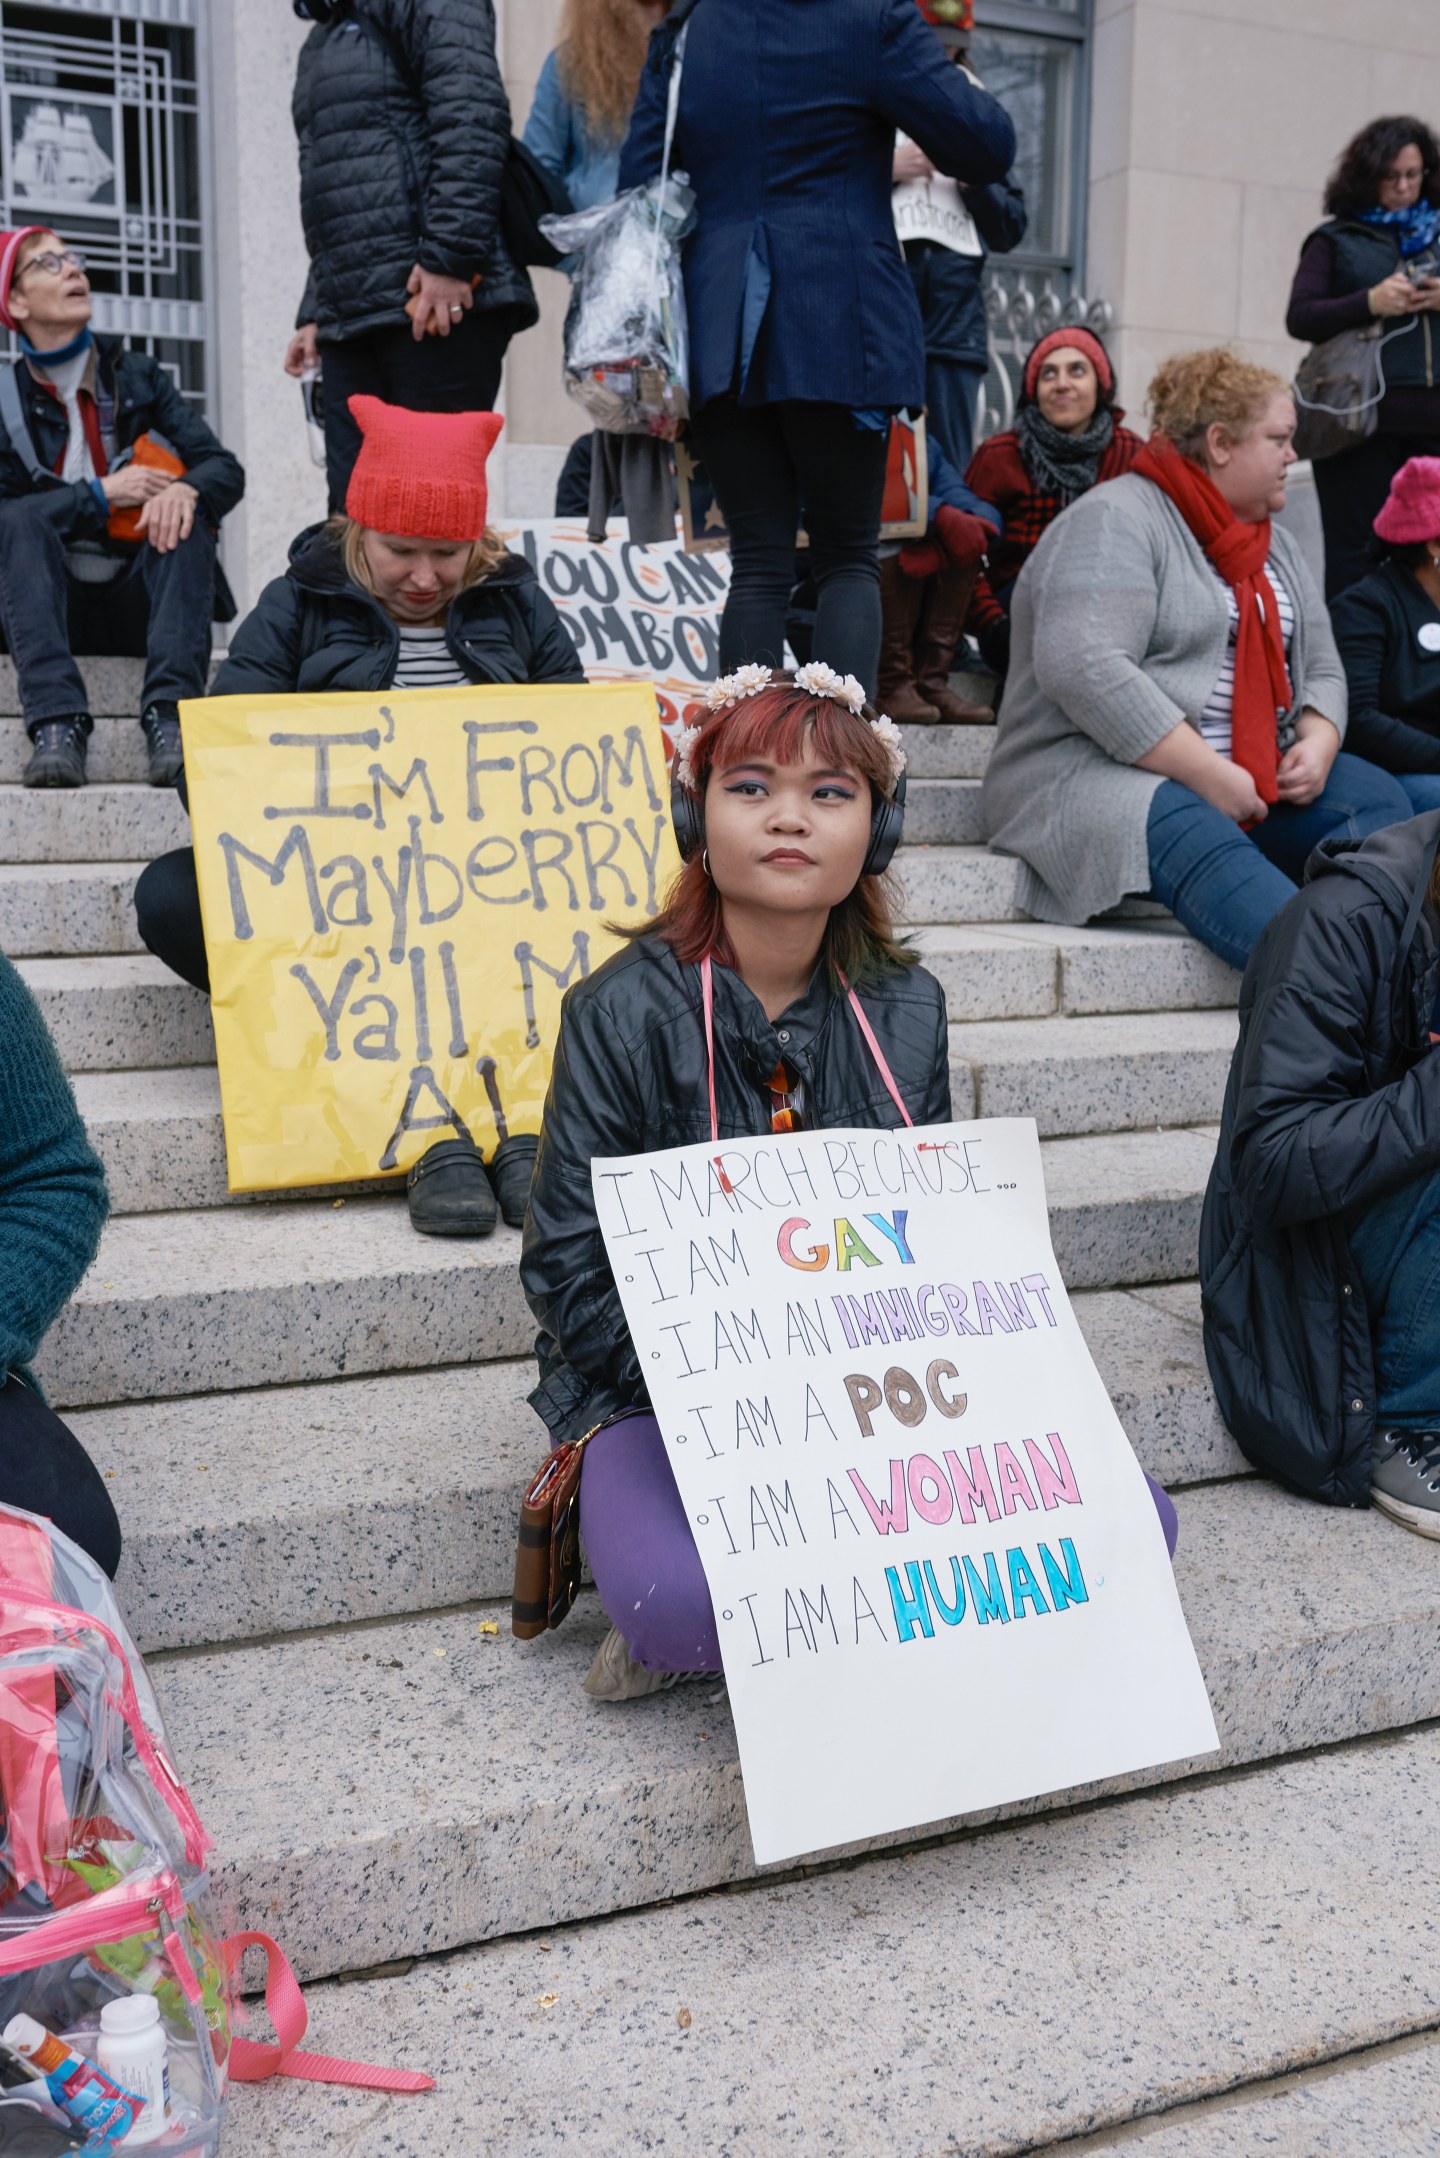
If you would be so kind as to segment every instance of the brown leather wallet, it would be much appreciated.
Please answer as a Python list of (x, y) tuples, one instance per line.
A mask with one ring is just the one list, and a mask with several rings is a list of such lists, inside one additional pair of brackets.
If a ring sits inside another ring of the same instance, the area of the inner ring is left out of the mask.
[(603, 1425), (597, 1425), (577, 1440), (565, 1442), (553, 1450), (528, 1487), (521, 1502), (512, 1603), (512, 1631), (516, 1638), (529, 1639), (561, 1625), (577, 1598), (581, 1577), (579, 1495), (584, 1449)]

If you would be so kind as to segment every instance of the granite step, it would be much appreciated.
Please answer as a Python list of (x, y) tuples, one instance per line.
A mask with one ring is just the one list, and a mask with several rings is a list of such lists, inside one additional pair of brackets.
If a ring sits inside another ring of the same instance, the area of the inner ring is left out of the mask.
[(126, 862), (82, 862), (0, 865), (0, 949), (9, 958), (135, 953), (144, 950), (135, 924), (133, 889), (144, 862), (133, 860)]
[[(481, 1242), (422, 1237), (411, 1230), (402, 1193), (113, 1215), (94, 1264), (45, 1339), (36, 1368), (51, 1400), (69, 1407), (302, 1382), (343, 1375), (413, 1369), (529, 1354), (535, 1330), (518, 1283), (519, 1234), (503, 1227)], [(1060, 1270), (1072, 1290), (1184, 1281), (1195, 1272), (1200, 1205), (1214, 1150), (1214, 1133), (1202, 1127), (1042, 1142), (1053, 1241)], [(166, 1174), (164, 1161), (137, 1143), (130, 1162), (108, 1156), (120, 1204), (133, 1202), (142, 1179)]]
[[(608, 1623), (593, 1592), (585, 1592), (563, 1629), (530, 1643), (508, 1634), (508, 1603), (478, 1603), (428, 1616), (150, 1660), (181, 1770), (214, 1837), (241, 1924), (261, 1924), (285, 1940), (302, 1975), (323, 1975), (612, 1912), (755, 1877), (731, 1721), (724, 1693), (701, 1682), (621, 1708), (586, 1701), (579, 1684)], [(1176, 1762), (1085, 1790), (1090, 1798), (1349, 1740), (1440, 1715), (1440, 1583), (1431, 1546), (1372, 1511), (1332, 1510), (1251, 1479), (1180, 1493), (1177, 1580), (1221, 1735), (1221, 1755)], [(1369, 1800), (1343, 1824), (1345, 1836), (1405, 1891), (1415, 1921), (1415, 1876), (1405, 1882), (1386, 1847), (1397, 1823)], [(1071, 1789), (967, 1819), (969, 1823), (1054, 1811), (1082, 1795)], [(1051, 1920), (1066, 1922), (1052, 1879)], [(1189, 1960), (1172, 1937), (1167, 1951), (1177, 1966)], [(1311, 1879), (1332, 1894), (1311, 1854)]]
[[(309, 1994), (311, 2045), (431, 2071), (440, 2088), (422, 2099), (279, 2081), (235, 2091), (225, 2137), (228, 2158), (328, 2158), (337, 2151), (383, 2150), (387, 2158), (467, 2158), (482, 2142), (490, 2158), (627, 2158), (634, 2151), (721, 2151), (742, 2158), (813, 2149), (833, 2158), (998, 2158), (1052, 2151), (1083, 2158), (1434, 2158), (1440, 1929), (1414, 1885), (1430, 1877), (1440, 1816), (1440, 1734), (1428, 1731), (1216, 1777), (749, 1892), (708, 1896), (422, 1963), (405, 1975), (320, 1986)], [(1287, 2088), (1270, 2080), (1297, 2068), (1310, 2072)], [(1379, 1817), (1384, 1838), (1356, 1832)]]
[[(1231, 1008), (1240, 979), (1171, 922), (1067, 929), (1042, 924), (927, 927), (916, 932), (917, 948), (946, 990), (949, 1015), (956, 1023), (983, 1020)], [(146, 953), (21, 960), (19, 970), (36, 994), (68, 1069), (75, 1071), (141, 1070), (214, 1061), (207, 1000)]]
[[(949, 1039), (955, 1116), (1034, 1116), (1043, 1137), (1192, 1123), (1219, 1116), (1237, 1031), (1236, 1013), (1226, 1010), (1137, 1015), (1024, 1019), (951, 1025)], [(965, 1100), (965, 1073), (974, 1087), (971, 1103)]]
[(1241, 976), (1168, 919), (1120, 924), (1096, 923), (1077, 928), (1033, 922), (924, 926), (914, 931), (914, 944), (927, 968), (943, 983), (952, 1021), (1229, 1009), (1236, 1005)]
[[(525, 1400), (536, 1379), (532, 1358), (491, 1363), (72, 1411), (66, 1419), (108, 1480), (126, 1535), (119, 1592), (142, 1650), (188, 1647), (429, 1610), (510, 1592), (519, 1492), (547, 1449), (544, 1428)], [(1205, 1368), (1196, 1284), (1186, 1284), (1168, 1307), (1148, 1292), (1098, 1292), (1076, 1296), (1075, 1312), (1138, 1458), (1171, 1488), (1245, 1473), (1245, 1463), (1220, 1422)]]
[[(1042, 1136), (1103, 1138), (1112, 1132), (1196, 1122), (1219, 1113), (1229, 1052), (1222, 1032), (1186, 1031), (1186, 1019), (1224, 1020), (1228, 1015), (1177, 1015), (1170, 1039), (1145, 1040), (1143, 1030), (1160, 1031), (1161, 1021), (1021, 1021), (952, 1028), (952, 1091), (956, 1115), (1036, 1115)], [(75, 1078), (77, 1101), (109, 1177), (112, 1210), (119, 1215), (226, 1205), (228, 1197), (218, 1075), (213, 1064), (158, 1069), (81, 1071)], [(168, 1012), (182, 1048), (187, 1028), (205, 1053), (205, 1014), (179, 1002)], [(378, 1179), (368, 1184), (326, 1187), (331, 1197), (377, 1191), (394, 1180)], [(1133, 1191), (1133, 1167), (1144, 1163), (1141, 1190), (1153, 1157), (1142, 1152), (1122, 1180)], [(300, 1197), (298, 1191), (243, 1195), (267, 1202)], [(106, 1041), (95, 1036), (86, 1053), (101, 1062)], [(1096, 1027), (1115, 1028), (1119, 1041), (1092, 1038)]]
[(908, 784), (905, 824), (905, 845), (959, 844), (984, 843), (985, 833), (980, 781), (947, 777), (930, 779), (915, 777)]
[[(144, 782), (146, 774), (146, 747), (137, 721), (140, 705), (143, 661), (122, 659), (82, 659), (81, 666), (90, 691), (94, 728), (87, 756), (90, 783)], [(978, 779), (984, 775), (995, 736), (994, 726), (906, 726), (901, 728), (910, 779)], [(31, 747), (19, 717), (13, 663), (0, 655), (0, 784), (19, 781)], [(967, 694), (983, 699), (989, 694), (985, 677), (964, 677)]]
[(215, 1049), (208, 997), (174, 975), (162, 962), (147, 954), (21, 960), (17, 969), (34, 995), (69, 1072), (134, 1072), (213, 1063)]
[[(78, 790), (28, 789), (13, 783), (0, 785), (0, 861), (11, 863), (52, 863), (148, 860), (190, 842), (189, 820), (175, 788), (135, 784), (90, 784)], [(962, 837), (983, 836), (966, 829)]]
[[(141, 948), (131, 903), (135, 880), (145, 863), (137, 859), (126, 863), (112, 861), (0, 865), (0, 948), (11, 958), (137, 951)], [(904, 898), (900, 918), (911, 924), (1008, 922), (1024, 919), (1016, 900), (1020, 865), (1012, 858), (991, 854), (981, 845), (904, 846), (895, 863)]]

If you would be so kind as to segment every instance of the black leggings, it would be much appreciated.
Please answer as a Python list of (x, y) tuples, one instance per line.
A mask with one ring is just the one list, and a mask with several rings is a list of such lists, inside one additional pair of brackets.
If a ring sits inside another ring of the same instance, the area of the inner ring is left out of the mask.
[(1440, 433), (1433, 436), (1402, 435), (1379, 432), (1353, 448), (1316, 462), (1313, 468), (1325, 546), (1325, 594), (1328, 603), (1368, 574), (1374, 566), (1369, 550), (1373, 535), (1373, 520), (1385, 502), (1393, 477), (1411, 457), (1440, 455)]
[(0, 1501), (47, 1518), (84, 1550), (113, 1578), (121, 1556), (121, 1529), (105, 1483), (74, 1434), (33, 1391), (12, 1375), (0, 1391)]
[(790, 402), (745, 408), (732, 396), (707, 403), (694, 417), (691, 430), (730, 532), (732, 578), (721, 627), (720, 666), (725, 673), (746, 662), (781, 666), (797, 531), (804, 524), (816, 597), (814, 658), (856, 676), (873, 695), (882, 633), (877, 553), (889, 430), (861, 426), (849, 408), (837, 404)]
[(209, 993), (209, 979), (193, 847), (185, 847), (164, 855), (148, 865), (137, 880), (134, 897), (138, 930), (147, 949), (190, 984)]
[(458, 413), (492, 409), (500, 386), (505, 351), (512, 336), (525, 325), (522, 312), (503, 307), (494, 311), (470, 309), (446, 336), (428, 336), (417, 342), (410, 326), (383, 326), (348, 339), (320, 341), (330, 511), (342, 511), (351, 470), (360, 449), (361, 432), (348, 407), (349, 397), (362, 392), (411, 411)]

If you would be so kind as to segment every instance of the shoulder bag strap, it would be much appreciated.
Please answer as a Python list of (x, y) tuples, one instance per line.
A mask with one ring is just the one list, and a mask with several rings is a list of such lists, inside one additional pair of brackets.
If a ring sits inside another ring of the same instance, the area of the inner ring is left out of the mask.
[(23, 361), (18, 358), (11, 364), (0, 364), (0, 417), (10, 438), (11, 445), (29, 475), (41, 487), (54, 487), (57, 476), (45, 468), (40, 461), (33, 442), (17, 373)]

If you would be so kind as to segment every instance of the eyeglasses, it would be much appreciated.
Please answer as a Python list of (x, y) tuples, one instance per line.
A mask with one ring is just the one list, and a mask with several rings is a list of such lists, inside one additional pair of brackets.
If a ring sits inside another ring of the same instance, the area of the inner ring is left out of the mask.
[(68, 249), (59, 254), (49, 251), (36, 254), (16, 274), (17, 278), (37, 267), (49, 275), (59, 275), (64, 269), (74, 269), (81, 272), (86, 271), (88, 259), (84, 252), (72, 249)]
[(1386, 171), (1382, 176), (1384, 182), (1396, 185), (1409, 184), (1426, 177), (1428, 169), (1422, 165)]

